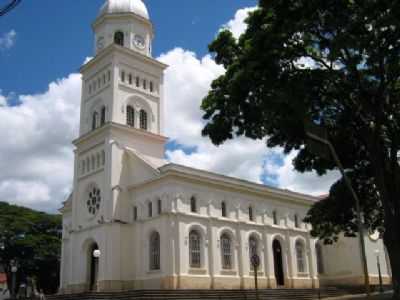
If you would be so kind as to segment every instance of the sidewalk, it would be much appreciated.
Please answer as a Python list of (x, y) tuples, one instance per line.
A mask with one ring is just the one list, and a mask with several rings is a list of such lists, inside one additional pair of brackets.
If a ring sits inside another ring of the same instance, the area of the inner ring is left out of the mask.
[(367, 298), (365, 294), (348, 296), (340, 297), (327, 298), (324, 300), (388, 300), (392, 299), (392, 292), (386, 292), (382, 294), (378, 293), (373, 293), (371, 297), (369, 298)]

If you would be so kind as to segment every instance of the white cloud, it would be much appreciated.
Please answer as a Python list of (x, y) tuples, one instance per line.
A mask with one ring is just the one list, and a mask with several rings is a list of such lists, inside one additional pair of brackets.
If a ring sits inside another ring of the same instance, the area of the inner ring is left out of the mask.
[(0, 170), (0, 200), (52, 211), (60, 207), (60, 203), (66, 197), (71, 185), (73, 172), (73, 154), (71, 142), (78, 135), (78, 128), (81, 82), (80, 75), (72, 74), (66, 78), (50, 84), (48, 90), (44, 94), (18, 96), (21, 105), (0, 107), (0, 139), (3, 143), (0, 143)]
[(223, 28), (226, 28), (230, 30), (233, 34), (235, 38), (239, 38), (242, 33), (246, 30), (247, 26), (245, 22), (246, 18), (247, 18), (249, 13), (255, 10), (258, 7), (249, 7), (247, 8), (239, 9), (236, 13), (233, 19), (223, 26)]
[(272, 160), (268, 162), (267, 170), (269, 175), (275, 177), (277, 185), (281, 188), (316, 196), (325, 194), (329, 192), (329, 189), (334, 182), (336, 182), (340, 175), (339, 172), (332, 171), (321, 177), (314, 172), (300, 173), (295, 170), (292, 162), (298, 152), (294, 151), (286, 156), (280, 155), (284, 162), (281, 164), (275, 160)]
[(0, 50), (5, 50), (9, 49), (13, 47), (16, 41), (17, 34), (15, 30), (10, 30), (9, 32), (5, 33), (1, 36), (0, 37)]

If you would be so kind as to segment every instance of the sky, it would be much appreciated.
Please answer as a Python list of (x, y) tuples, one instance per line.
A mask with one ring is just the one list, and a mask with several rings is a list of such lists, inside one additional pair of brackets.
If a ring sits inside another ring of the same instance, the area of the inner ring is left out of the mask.
[[(87, 58), (93, 55), (93, 37), (90, 25), (95, 19), (104, 0), (39, 0), (24, 0), (15, 10), (0, 19), (0, 142), (0, 200), (50, 212), (56, 212), (72, 189), (73, 159), (73, 149), (71, 141), (78, 136), (81, 83), (81, 78), (78, 70)], [(170, 66), (165, 73), (165, 90), (166, 116), (175, 116), (167, 120), (165, 133), (170, 139), (165, 155), (168, 161), (298, 192), (316, 195), (325, 194), (337, 177), (337, 173), (330, 173), (321, 178), (314, 173), (299, 174), (293, 170), (292, 161), (296, 154), (283, 155), (280, 148), (268, 149), (264, 140), (255, 141), (244, 138), (237, 138), (217, 147), (200, 134), (204, 125), (200, 108), (201, 100), (207, 93), (213, 80), (224, 73), (224, 69), (215, 63), (206, 47), (222, 28), (229, 28), (237, 38), (246, 28), (244, 21), (249, 12), (256, 7), (258, 1), (252, 0), (168, 0), (145, 0), (146, 5), (155, 28), (156, 35), (153, 46), (153, 56)]]

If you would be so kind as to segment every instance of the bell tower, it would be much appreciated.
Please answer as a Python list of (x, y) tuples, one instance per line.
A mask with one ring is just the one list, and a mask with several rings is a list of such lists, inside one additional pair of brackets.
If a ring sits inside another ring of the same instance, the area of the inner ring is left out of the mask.
[[(74, 143), (76, 150), (73, 209), (74, 224), (83, 228), (97, 225), (105, 220), (112, 220), (120, 218), (120, 205), (127, 196), (127, 186), (132, 185), (132, 177), (123, 175), (127, 167), (124, 161), (127, 153), (134, 153), (155, 169), (164, 164), (164, 148), (166, 139), (163, 135), (163, 114), (164, 106), (163, 91), (164, 71), (167, 66), (151, 57), (151, 45), (153, 38), (153, 27), (144, 3), (140, 0), (107, 0), (101, 8), (98, 16), (92, 25), (95, 38), (95, 56), (81, 68), (82, 80), (82, 92), (80, 126), (80, 136)], [(143, 175), (139, 174), (133, 177), (137, 178)]]

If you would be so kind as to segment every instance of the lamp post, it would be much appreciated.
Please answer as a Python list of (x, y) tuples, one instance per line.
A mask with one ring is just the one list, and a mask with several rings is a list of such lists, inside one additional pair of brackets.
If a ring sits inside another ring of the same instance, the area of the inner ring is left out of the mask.
[(95, 291), (97, 291), (98, 272), (98, 263), (99, 259), (101, 256), (101, 251), (99, 249), (95, 249), (93, 252), (94, 263), (93, 270), (94, 274), (93, 275), (93, 287), (97, 286), (96, 287)]
[(346, 185), (355, 201), (356, 209), (356, 216), (361, 252), (361, 261), (363, 266), (365, 290), (368, 298), (370, 297), (370, 287), (369, 276), (365, 246), (364, 233), (364, 228), (362, 220), (362, 216), (361, 212), (360, 201), (355, 191), (352, 186), (351, 181), (347, 175), (334, 147), (327, 137), (328, 135), (326, 129), (311, 122), (306, 122), (306, 133), (307, 137), (315, 143), (315, 142), (321, 145), (327, 146), (336, 164), (340, 171)]
[(11, 260), (10, 263), (10, 267), (12, 275), (12, 281), (10, 295), (11, 293), (11, 299), (16, 299), (16, 276), (18, 269), (17, 261), (15, 260)]
[(258, 269), (260, 265), (260, 257), (256, 254), (254, 254), (251, 258), (251, 263), (253, 266), (254, 272), (255, 288), (256, 296), (256, 300), (259, 300), (258, 285)]
[(375, 253), (377, 261), (377, 265), (379, 277), (379, 287), (380, 293), (383, 293), (383, 286), (381, 270), (380, 261), (380, 252), (377, 248), (377, 250), (375, 250)]

